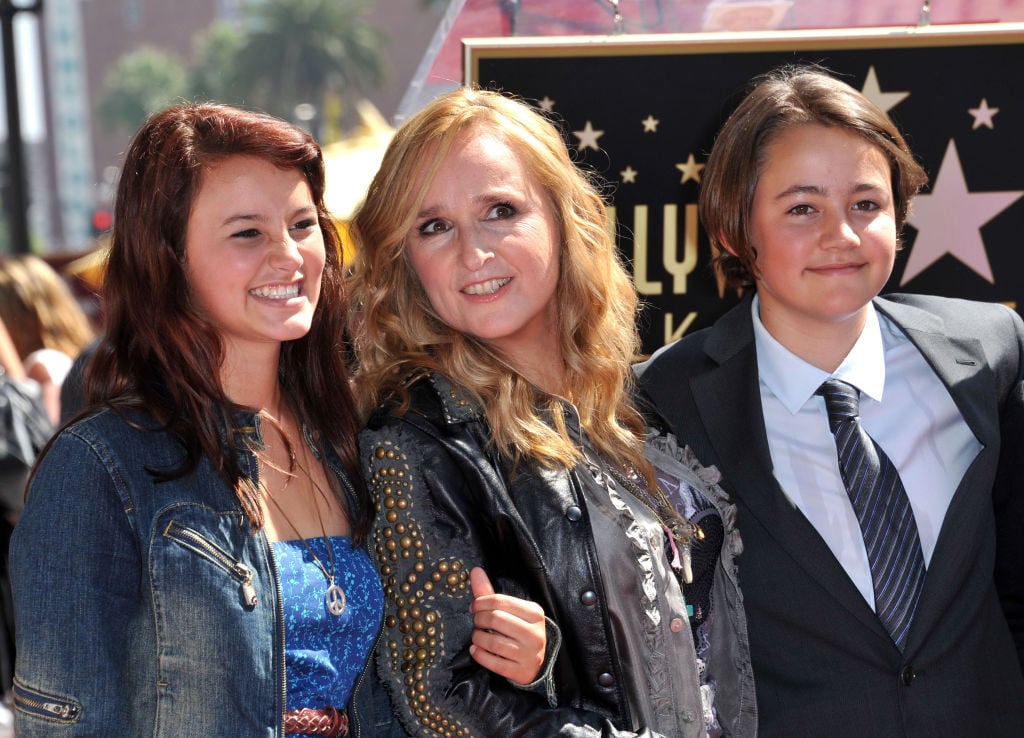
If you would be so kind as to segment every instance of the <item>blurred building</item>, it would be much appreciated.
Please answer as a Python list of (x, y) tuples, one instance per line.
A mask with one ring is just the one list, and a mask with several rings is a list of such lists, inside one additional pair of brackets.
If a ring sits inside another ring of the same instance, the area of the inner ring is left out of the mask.
[[(385, 86), (366, 95), (388, 122), (397, 123), (438, 92), (462, 82), (461, 39), (465, 37), (586, 35), (744, 30), (772, 28), (821, 28), (914, 25), (927, 7), (932, 23), (1024, 20), (1024, 0), (861, 0), (855, 3), (826, 0), (505, 0), (374, 0), (371, 20), (387, 37)], [(53, 251), (77, 251), (91, 246), (92, 212), (110, 202), (118, 166), (130, 134), (99, 125), (95, 105), (106, 76), (124, 54), (147, 44), (188, 60), (195, 35), (217, 20), (237, 20), (245, 4), (264, 0), (45, 0), (42, 28), (43, 87), (49, 89), (45, 105), (47, 145), (26, 145), (33, 194), (31, 220)]]

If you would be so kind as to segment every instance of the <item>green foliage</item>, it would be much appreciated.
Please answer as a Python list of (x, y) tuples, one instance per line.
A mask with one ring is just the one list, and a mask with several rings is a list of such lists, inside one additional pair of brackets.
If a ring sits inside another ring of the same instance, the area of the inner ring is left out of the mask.
[(101, 120), (107, 125), (118, 130), (133, 131), (139, 127), (149, 115), (179, 100), (188, 94), (187, 74), (183, 65), (176, 57), (158, 49), (143, 47), (121, 57), (114, 69), (107, 76), (99, 95), (97, 107)]
[(296, 104), (309, 102), (321, 110), (326, 94), (359, 91), (382, 82), (383, 72), (382, 57), (383, 35), (369, 24), (366, 18), (367, 4), (361, 0), (266, 0), (249, 6), (249, 29), (244, 44), (236, 60), (240, 86), (248, 91), (254, 105), (282, 117), (291, 118)]
[(144, 48), (124, 55), (107, 78), (96, 103), (103, 122), (119, 130), (134, 131), (152, 113), (183, 98), (221, 101), (249, 108), (264, 110), (289, 120), (294, 119), (296, 104), (312, 104), (319, 112), (325, 109), (327, 101), (382, 84), (384, 75), (383, 52), (385, 37), (367, 21), (368, 0), (264, 0), (243, 5), (242, 27), (217, 22), (196, 38), (191, 63), (187, 68), (177, 58), (156, 49)]
[(197, 37), (194, 46), (195, 63), (190, 74), (190, 88), (193, 99), (202, 100), (214, 100), (242, 106), (246, 104), (247, 89), (240, 84), (237, 65), (237, 58), (246, 41), (246, 35), (238, 28), (225, 22), (215, 22), (204, 32)]

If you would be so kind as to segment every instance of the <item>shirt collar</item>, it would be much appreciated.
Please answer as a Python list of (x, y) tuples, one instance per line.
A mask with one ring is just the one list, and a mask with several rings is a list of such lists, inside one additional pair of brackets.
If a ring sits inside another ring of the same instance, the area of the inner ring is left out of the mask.
[(854, 385), (864, 394), (877, 401), (881, 400), (884, 388), (885, 372), (884, 347), (878, 315), (872, 303), (868, 304), (865, 326), (853, 348), (835, 372), (830, 375), (796, 356), (773, 337), (759, 319), (759, 299), (755, 293), (751, 307), (759, 376), (761, 381), (794, 416), (824, 381), (831, 376)]

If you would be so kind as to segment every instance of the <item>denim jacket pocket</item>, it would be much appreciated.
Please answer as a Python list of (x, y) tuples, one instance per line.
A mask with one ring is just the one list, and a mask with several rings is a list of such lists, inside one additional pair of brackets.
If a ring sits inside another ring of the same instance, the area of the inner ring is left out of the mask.
[(164, 529), (163, 536), (197, 554), (224, 571), (239, 584), (245, 606), (250, 609), (254, 608), (258, 603), (254, 579), (255, 574), (250, 567), (236, 559), (198, 531), (171, 520)]
[(15, 708), (22, 713), (64, 725), (70, 725), (76, 723), (81, 718), (82, 708), (80, 703), (68, 697), (52, 695), (28, 688), (15, 678), (12, 689), (12, 694)]

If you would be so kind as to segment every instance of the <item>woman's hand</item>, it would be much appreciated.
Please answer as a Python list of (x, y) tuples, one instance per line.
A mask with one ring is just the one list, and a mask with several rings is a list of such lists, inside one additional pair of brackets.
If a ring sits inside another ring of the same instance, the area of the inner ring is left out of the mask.
[(496, 594), (486, 573), (481, 567), (474, 567), (469, 574), (474, 599), (469, 609), (474, 615), (474, 630), (469, 654), (483, 667), (518, 684), (529, 684), (536, 680), (544, 660), (546, 648), (546, 624), (543, 608), (534, 602), (507, 595)]

